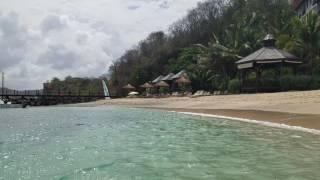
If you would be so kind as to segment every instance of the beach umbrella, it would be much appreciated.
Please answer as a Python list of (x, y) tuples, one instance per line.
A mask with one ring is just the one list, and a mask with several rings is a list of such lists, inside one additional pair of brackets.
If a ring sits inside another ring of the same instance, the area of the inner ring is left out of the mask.
[(125, 89), (130, 90), (137, 89), (135, 87), (130, 84), (127, 85), (122, 88)]
[(133, 92), (135, 91), (131, 92), (127, 95), (131, 96), (138, 95), (140, 94), (137, 92)]
[(164, 81), (160, 81), (160, 82), (155, 85), (155, 86), (160, 87), (170, 87), (170, 85)]
[(146, 83), (140, 86), (142, 88), (149, 89), (154, 87), (154, 86), (148, 83)]

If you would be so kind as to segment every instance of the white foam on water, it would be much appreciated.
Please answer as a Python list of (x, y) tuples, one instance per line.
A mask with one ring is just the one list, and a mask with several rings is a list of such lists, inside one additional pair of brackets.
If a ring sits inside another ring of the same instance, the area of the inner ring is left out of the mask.
[(306, 128), (298, 126), (292, 126), (284, 124), (270, 122), (254, 120), (250, 119), (240, 118), (224, 116), (216, 115), (201, 113), (183, 112), (171, 111), (169, 112), (173, 112), (187, 115), (198, 116), (206, 117), (223, 119), (239, 121), (243, 122), (250, 123), (258, 124), (266, 126), (279, 128), (293, 130), (299, 131), (320, 135), (320, 130)]

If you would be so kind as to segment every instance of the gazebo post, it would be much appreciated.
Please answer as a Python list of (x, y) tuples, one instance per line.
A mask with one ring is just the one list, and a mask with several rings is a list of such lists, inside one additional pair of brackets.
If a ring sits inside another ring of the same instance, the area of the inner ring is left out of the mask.
[(281, 61), (280, 65), (279, 78), (280, 87), (280, 91), (283, 91), (281, 84), (282, 84), (283, 68), (283, 61)]
[(241, 68), (240, 73), (240, 93), (242, 93), (243, 79), (243, 71)]
[(255, 68), (256, 78), (256, 91), (258, 94), (259, 91), (259, 89), (260, 85), (259, 87), (260, 83), (260, 72), (259, 67), (257, 67)]

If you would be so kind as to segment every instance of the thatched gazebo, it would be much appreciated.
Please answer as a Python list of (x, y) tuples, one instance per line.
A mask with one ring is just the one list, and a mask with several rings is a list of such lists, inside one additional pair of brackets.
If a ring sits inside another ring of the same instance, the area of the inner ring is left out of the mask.
[(182, 91), (185, 91), (186, 90), (186, 86), (192, 83), (190, 79), (186, 76), (181, 76), (180, 78), (175, 81), (175, 83), (177, 83), (179, 87), (180, 87)]
[(164, 81), (161, 81), (156, 84), (154, 85), (157, 87), (170, 87), (170, 85)]
[(130, 90), (135, 90), (136, 88), (130, 84), (127, 84), (127, 85), (123, 87), (123, 89)]
[[(280, 49), (276, 48), (275, 43), (276, 41), (272, 34), (268, 34), (263, 40), (264, 46), (260, 49), (244, 58), (236, 62), (238, 70), (240, 71), (241, 85), (241, 91), (248, 91), (253, 90), (257, 92), (260, 91), (275, 91), (279, 90), (279, 87), (268, 87), (261, 85), (261, 75), (264, 69), (275, 69), (278, 73), (278, 79), (281, 79), (283, 67), (294, 67), (297, 65), (302, 64), (302, 61), (300, 59), (293, 55)], [(248, 82), (248, 76), (250, 72), (255, 72), (256, 79), (254, 83)]]
[(146, 93), (146, 95), (148, 95), (153, 92), (151, 92), (152, 88), (154, 88), (154, 86), (149, 83), (146, 82), (146, 83), (140, 86), (140, 87), (145, 89)]
[(192, 83), (190, 82), (192, 81), (188, 78), (184, 76), (181, 77), (175, 81), (176, 83), (180, 84), (184, 84), (184, 85)]
[(147, 82), (139, 87), (146, 89), (150, 89), (154, 87), (154, 86), (149, 83), (147, 83)]

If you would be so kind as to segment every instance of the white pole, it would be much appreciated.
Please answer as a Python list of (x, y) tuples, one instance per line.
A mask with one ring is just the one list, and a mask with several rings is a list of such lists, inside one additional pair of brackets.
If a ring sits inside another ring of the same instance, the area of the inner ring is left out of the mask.
[(2, 99), (3, 101), (4, 87), (4, 72), (2, 72), (2, 80), (1, 93)]

